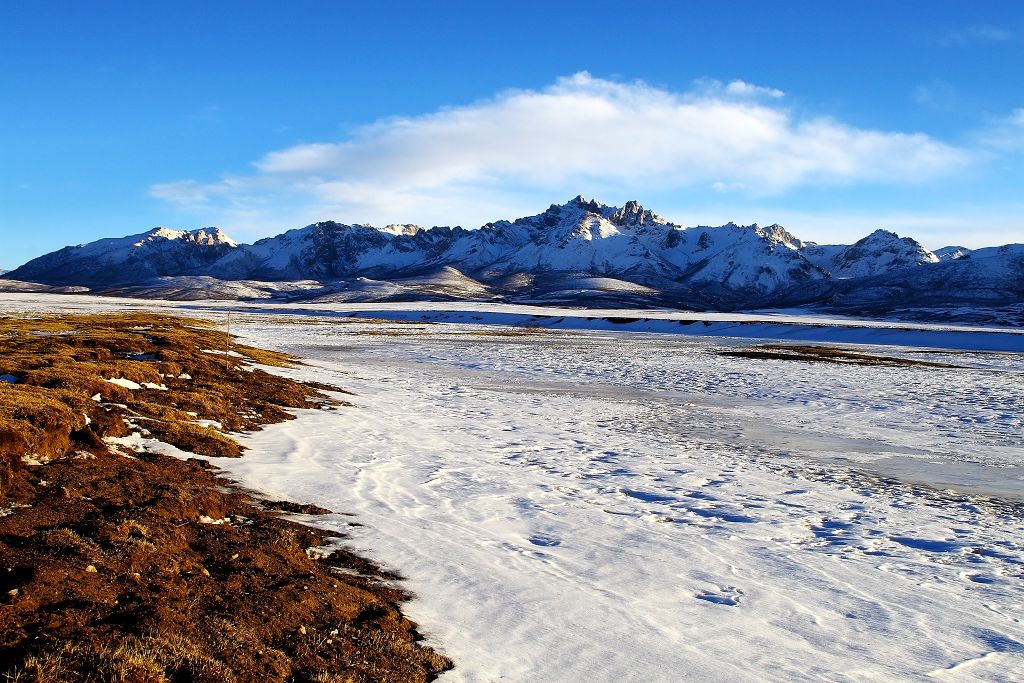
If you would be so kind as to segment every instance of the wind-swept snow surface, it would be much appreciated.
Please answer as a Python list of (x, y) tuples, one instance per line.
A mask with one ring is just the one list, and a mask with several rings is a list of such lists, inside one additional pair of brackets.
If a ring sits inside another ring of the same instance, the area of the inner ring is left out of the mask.
[(351, 534), (350, 542), (408, 577), (406, 586), (418, 595), (405, 610), (457, 664), (443, 681), (700, 681), (1021, 680), (1024, 676), (1024, 541), (1019, 500), (1024, 496), (1024, 358), (1018, 354), (948, 353), (885, 349), (879, 352), (965, 368), (857, 366), (720, 356), (740, 341), (623, 333), (304, 319), (273, 323), (250, 316), (232, 327), (249, 342), (297, 353), (313, 363), (292, 373), (352, 389), (351, 407), (335, 412), (311, 412), (248, 437), (246, 458), (221, 462), (231, 475), (270, 494), (356, 514), (321, 520)]

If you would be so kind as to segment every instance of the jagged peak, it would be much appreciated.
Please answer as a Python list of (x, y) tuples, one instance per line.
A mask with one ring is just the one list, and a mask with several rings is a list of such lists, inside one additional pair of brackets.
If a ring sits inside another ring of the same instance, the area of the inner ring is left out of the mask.
[(175, 239), (179, 239), (187, 232), (183, 230), (178, 230), (166, 227), (158, 226), (146, 233), (146, 238), (161, 238), (170, 240)]
[(326, 230), (330, 230), (340, 228), (345, 226), (333, 220), (325, 220), (321, 221), (317, 221), (305, 227), (321, 231)]
[(417, 234), (423, 230), (421, 226), (413, 224), (399, 224), (390, 224), (380, 228), (376, 228), (378, 231), (390, 234), (402, 236), (411, 236)]
[(775, 223), (766, 227), (760, 227), (755, 223), (752, 227), (761, 235), (770, 240), (784, 244), (794, 248), (800, 248), (803, 244), (803, 242), (790, 233), (782, 225)]
[(668, 221), (652, 211), (645, 209), (637, 200), (631, 200), (626, 202), (623, 206), (612, 213), (608, 218), (614, 223), (622, 225), (668, 224)]
[(642, 221), (644, 216), (645, 210), (636, 200), (629, 200), (619, 209), (612, 214), (611, 219), (616, 222), (635, 222)]
[(218, 245), (222, 244), (237, 248), (238, 244), (218, 227), (207, 227), (191, 230), (180, 230), (159, 226), (146, 233), (143, 239), (135, 244), (140, 247), (143, 243), (158, 240), (178, 240), (205, 245)]
[(568, 202), (565, 206), (577, 206), (585, 210), (596, 213), (601, 213), (603, 208), (608, 208), (604, 204), (595, 199), (588, 200), (581, 194)]
[(222, 244), (234, 247), (239, 246), (236, 242), (218, 227), (208, 227), (187, 232), (190, 238), (198, 243), (214, 245), (215, 244)]
[(894, 239), (906, 239), (904, 238), (900, 238), (898, 234), (892, 231), (882, 228), (878, 228), (860, 241), (874, 240), (883, 239), (889, 240)]

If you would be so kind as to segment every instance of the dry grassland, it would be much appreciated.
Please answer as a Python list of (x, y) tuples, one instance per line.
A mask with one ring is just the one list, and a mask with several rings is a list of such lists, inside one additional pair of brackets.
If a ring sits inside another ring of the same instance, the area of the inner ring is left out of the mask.
[[(326, 533), (281, 517), (281, 512), (326, 513), (311, 506), (261, 501), (218, 478), (208, 463), (113, 448), (109, 439), (140, 433), (191, 452), (214, 456), (240, 456), (242, 448), (229, 434), (291, 418), (286, 408), (335, 408), (338, 402), (322, 392), (336, 388), (287, 380), (252, 367), (253, 363), (282, 366), (297, 362), (286, 356), (241, 345), (209, 323), (142, 314), (0, 319), (0, 373), (16, 381), (0, 382), (0, 681), (113, 681), (148, 683), (175, 681), (283, 681), (331, 683), (374, 681), (428, 681), (452, 664), (441, 655), (419, 644), (415, 628), (397, 609), (406, 597), (388, 574), (342, 549), (320, 554), (306, 550), (329, 543)], [(197, 424), (199, 420), (219, 422), (223, 429)]]
[(886, 366), (956, 368), (961, 366), (942, 363), (879, 355), (827, 346), (766, 344), (735, 350), (719, 351), (720, 355), (746, 358), (836, 363), (871, 366)]

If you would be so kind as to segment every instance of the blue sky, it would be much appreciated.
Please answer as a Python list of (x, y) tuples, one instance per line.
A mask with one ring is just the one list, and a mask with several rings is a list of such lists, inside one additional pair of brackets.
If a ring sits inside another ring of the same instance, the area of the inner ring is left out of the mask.
[(185, 228), (219, 225), (242, 242), (328, 218), (350, 223), (478, 224), (537, 212), (580, 193), (614, 205), (633, 198), (680, 224), (780, 223), (805, 240), (849, 242), (881, 226), (914, 236), (932, 248), (952, 243), (976, 246), (1024, 240), (1024, 2), (613, 2), (419, 3), (265, 2), (59, 2), (4, 0), (0, 5), (0, 263), (6, 269), (61, 246), (140, 232), (158, 225)]

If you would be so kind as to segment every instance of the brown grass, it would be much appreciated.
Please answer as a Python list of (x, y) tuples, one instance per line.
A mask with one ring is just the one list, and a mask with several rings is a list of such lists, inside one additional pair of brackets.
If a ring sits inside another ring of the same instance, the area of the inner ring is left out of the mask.
[[(252, 369), (251, 364), (288, 365), (297, 361), (284, 355), (243, 346), (209, 324), (150, 315), (131, 314), (0, 320), (0, 373), (18, 376), (18, 384), (0, 384), (0, 649), (0, 681), (299, 681), (426, 681), (452, 665), (445, 657), (419, 644), (415, 628), (397, 609), (405, 595), (391, 585), (391, 577), (361, 558), (339, 550), (325, 560), (308, 557), (306, 548), (327, 544), (328, 534), (281, 518), (277, 510), (327, 512), (314, 506), (260, 501), (220, 480), (207, 463), (136, 452), (130, 459), (112, 451), (104, 439), (139, 431), (195, 453), (236, 456), (242, 449), (228, 433), (290, 418), (287, 407), (332, 408), (337, 403), (321, 392), (335, 387), (304, 384)], [(129, 390), (105, 380), (118, 377), (168, 388)], [(220, 421), (225, 431), (193, 424), (198, 418)], [(201, 523), (203, 517), (228, 521), (220, 525)], [(244, 357), (211, 353), (206, 350), (229, 350)], [(339, 573), (334, 566), (358, 571)]]
[[(160, 439), (187, 451), (212, 456), (240, 456), (241, 446), (215, 429), (190, 424), (198, 417), (221, 422), (226, 431), (254, 430), (265, 424), (291, 419), (285, 408), (314, 408), (330, 402), (319, 390), (333, 387), (311, 386), (271, 375), (250, 365), (289, 366), (297, 361), (287, 355), (241, 345), (206, 321), (186, 320), (146, 314), (120, 314), (24, 319), (0, 318), (0, 373), (17, 376), (18, 384), (0, 384), (0, 495), (12, 488), (18, 459), (25, 454), (43, 461), (63, 457), (73, 450), (95, 448), (102, 436), (123, 436), (128, 432), (122, 421), (127, 418)], [(130, 390), (108, 381), (118, 378), (168, 387), (166, 392), (158, 389)]]
[(741, 349), (720, 351), (718, 355), (760, 359), (837, 363), (870, 366), (960, 368), (956, 365), (888, 356), (877, 355), (834, 347), (806, 345), (787, 345), (770, 344), (749, 347)]

